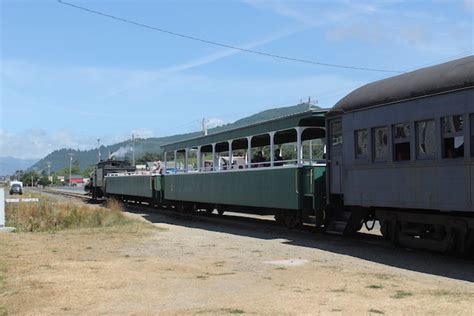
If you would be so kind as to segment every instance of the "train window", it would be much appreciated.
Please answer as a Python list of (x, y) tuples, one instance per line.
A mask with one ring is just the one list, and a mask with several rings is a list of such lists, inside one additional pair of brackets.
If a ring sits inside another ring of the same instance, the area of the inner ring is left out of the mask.
[(426, 121), (422, 121), (416, 122), (416, 139), (417, 151), (416, 151), (418, 159), (434, 159), (436, 154), (435, 127), (435, 120), (428, 120)]
[(470, 144), (471, 150), (471, 157), (474, 157), (474, 114), (471, 114), (470, 117), (470, 121), (471, 131), (470, 136), (471, 134), (471, 140)]
[(331, 126), (331, 142), (332, 146), (334, 146), (341, 145), (343, 141), (342, 128), (342, 122), (338, 121), (339, 122), (333, 122)]
[(388, 128), (386, 127), (381, 127), (377, 128), (374, 128), (373, 130), (374, 156), (374, 160), (383, 161), (387, 159), (388, 157)]
[(443, 158), (457, 158), (464, 157), (464, 143), (463, 120), (463, 115), (455, 115), (453, 116), (442, 117), (443, 139)]
[(410, 123), (403, 123), (399, 124), (393, 126), (393, 132), (394, 154), (394, 161), (405, 161), (410, 160)]
[(359, 131), (355, 131), (355, 155), (356, 159), (367, 158), (368, 144), (368, 135), (367, 130), (357, 130)]

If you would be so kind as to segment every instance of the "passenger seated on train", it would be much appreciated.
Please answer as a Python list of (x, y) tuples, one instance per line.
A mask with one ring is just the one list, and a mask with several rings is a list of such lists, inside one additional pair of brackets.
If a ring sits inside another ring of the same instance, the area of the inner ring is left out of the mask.
[(283, 158), (280, 153), (280, 150), (276, 150), (274, 153), (274, 166), (283, 166), (283, 162), (278, 162), (283, 160)]
[(255, 156), (253, 160), (252, 159), (252, 163), (255, 163), (255, 165), (252, 165), (253, 168), (264, 167), (263, 161), (264, 163), (265, 161), (265, 160), (261, 151), (258, 151)]
[(221, 157), (220, 160), (221, 171), (222, 170), (227, 170), (228, 168), (228, 164), (227, 160)]
[(462, 138), (457, 138), (462, 140), (462, 143), (458, 144), (456, 144), (456, 139), (453, 137), (449, 138), (445, 138), (444, 141), (444, 147), (443, 158), (457, 158), (464, 157), (464, 143)]
[(203, 171), (213, 171), (213, 165), (212, 161), (205, 161), (204, 164)]
[(410, 143), (408, 142), (404, 142), (406, 143), (400, 143), (395, 145), (395, 160), (398, 161), (406, 161), (410, 160)]

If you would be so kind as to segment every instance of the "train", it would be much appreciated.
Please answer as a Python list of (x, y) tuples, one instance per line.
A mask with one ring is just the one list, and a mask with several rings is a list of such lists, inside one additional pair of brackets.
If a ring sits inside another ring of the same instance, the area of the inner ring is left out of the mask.
[(413, 248), (473, 255), (474, 251), (474, 55), (409, 72), (367, 84), (346, 95), (330, 109), (316, 109), (309, 107), (306, 111), (254, 124), (162, 145), (165, 166), (163, 174), (141, 174), (125, 162), (100, 162), (96, 167), (90, 188), (94, 198), (104, 197), (150, 204), (158, 208), (167, 207), (182, 213), (201, 211), (223, 213), (227, 211), (271, 215), (280, 223), (290, 229), (308, 223), (329, 234), (352, 235), (366, 225), (369, 229), (378, 220), (383, 238), (391, 243)]

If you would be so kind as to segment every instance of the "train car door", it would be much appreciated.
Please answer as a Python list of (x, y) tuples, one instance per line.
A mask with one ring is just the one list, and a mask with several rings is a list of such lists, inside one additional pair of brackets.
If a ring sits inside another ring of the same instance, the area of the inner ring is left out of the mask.
[(341, 119), (330, 120), (330, 155), (329, 159), (330, 173), (330, 194), (342, 194), (342, 166), (343, 150), (342, 146), (343, 142), (342, 123)]

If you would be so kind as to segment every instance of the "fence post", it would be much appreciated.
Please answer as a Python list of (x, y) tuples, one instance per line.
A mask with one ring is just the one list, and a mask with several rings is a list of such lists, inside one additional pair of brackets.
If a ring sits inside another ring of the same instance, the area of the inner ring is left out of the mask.
[(15, 228), (11, 227), (5, 227), (5, 207), (6, 203), (5, 196), (4, 187), (0, 188), (0, 233), (3, 232), (14, 232), (15, 230)]
[(0, 188), (0, 228), (3, 228), (5, 225), (5, 200), (4, 187)]

